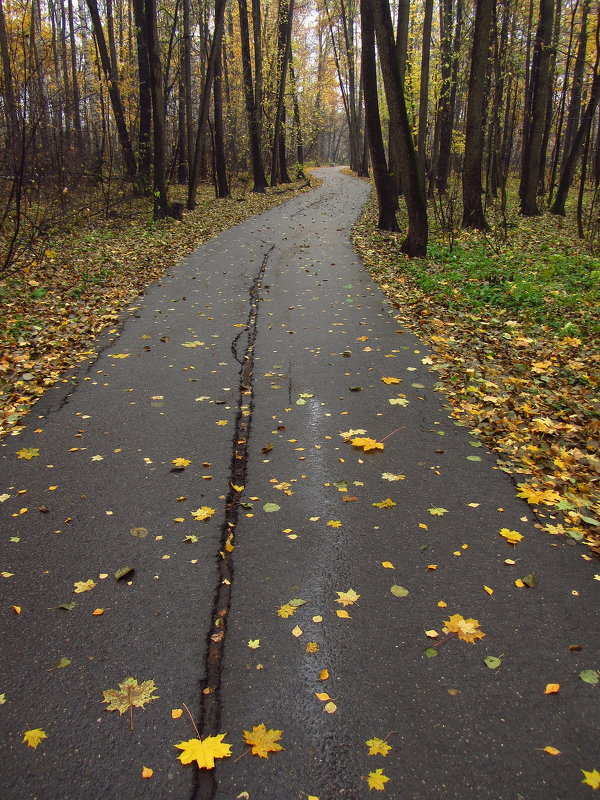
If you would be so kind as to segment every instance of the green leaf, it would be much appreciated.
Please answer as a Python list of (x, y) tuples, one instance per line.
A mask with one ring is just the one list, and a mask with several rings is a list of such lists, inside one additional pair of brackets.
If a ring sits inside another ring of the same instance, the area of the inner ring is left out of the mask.
[(71, 660), (66, 657), (61, 657), (54, 666), (46, 671), (52, 671), (58, 669), (64, 668), (71, 664)]
[(496, 669), (501, 666), (502, 660), (502, 656), (496, 657), (491, 655), (484, 658), (484, 662), (488, 668), (492, 669)]
[(135, 527), (130, 530), (131, 535), (136, 538), (145, 538), (148, 534), (148, 529), (144, 527)]
[(600, 680), (600, 674), (597, 670), (591, 669), (587, 669), (589, 670), (584, 670), (579, 673), (579, 678), (584, 682), (593, 685), (597, 685)]
[(265, 504), (264, 503), (263, 509), (265, 512), (270, 513), (275, 512), (280, 510), (280, 506), (275, 503), (269, 502)]
[(482, 460), (481, 457), (475, 455), (471, 455), (466, 457), (467, 460), (475, 462), (479, 462)]
[(581, 531), (573, 530), (567, 530), (567, 535), (574, 540), (578, 542), (582, 541), (584, 537), (584, 535)]
[(288, 601), (288, 605), (293, 606), (291, 607), (297, 608), (305, 604), (307, 602), (306, 601), (302, 599), (296, 598), (297, 599), (292, 599)]
[(433, 658), (439, 655), (438, 651), (434, 648), (432, 647), (428, 647), (423, 650), (424, 655), (428, 658)]
[(134, 568), (127, 566), (125, 566), (118, 569), (114, 574), (115, 580), (120, 580), (127, 576), (132, 576), (134, 572)]
[(600, 526), (600, 522), (597, 520), (593, 518), (586, 516), (582, 516), (581, 519), (585, 522), (590, 525), (596, 526)]
[(69, 611), (73, 609), (77, 605), (77, 601), (72, 601), (70, 602), (66, 602), (59, 604), (56, 608), (65, 610)]
[(523, 583), (530, 588), (534, 588), (537, 584), (537, 579), (535, 574), (531, 573), (522, 578)]
[(409, 594), (409, 590), (401, 586), (397, 585), (393, 585), (390, 589), (390, 593), (396, 597), (400, 597), (399, 598), (407, 596)]
[(339, 490), (346, 490), (348, 486), (347, 481), (343, 480), (342, 481), (334, 482), (333, 485), (334, 486)]
[(428, 511), (431, 515), (436, 516), (442, 516), (446, 513), (448, 513), (448, 510), (444, 508), (438, 507), (440, 508), (429, 508)]

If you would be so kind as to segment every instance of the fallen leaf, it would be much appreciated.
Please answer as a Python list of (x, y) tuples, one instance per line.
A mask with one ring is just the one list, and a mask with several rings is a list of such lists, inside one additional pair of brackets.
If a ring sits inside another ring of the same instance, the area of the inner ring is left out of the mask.
[(471, 618), (465, 619), (461, 614), (455, 614), (450, 616), (449, 620), (444, 621), (444, 626), (442, 630), (446, 633), (456, 633), (459, 639), (469, 643), (475, 643), (475, 640), (483, 638), (486, 634), (479, 630), (480, 624), (476, 619)]
[(342, 609), (338, 609), (340, 610), (336, 610), (336, 615), (341, 618), (351, 618), (350, 614), (346, 611)]
[(40, 455), (39, 448), (24, 448), (16, 452), (19, 459), (31, 460), (31, 459)]
[(260, 642), (259, 638), (254, 640), (249, 640), (247, 644), (247, 646), (251, 649), (258, 649), (260, 646)]
[(338, 597), (334, 602), (340, 603), (345, 606), (354, 604), (361, 596), (352, 589), (347, 590), (349, 591), (343, 592), (337, 591)]
[(444, 508), (438, 507), (440, 508), (433, 507), (435, 508), (429, 508), (428, 511), (431, 515), (436, 516), (442, 516), (446, 513), (448, 513), (448, 510)]
[(369, 749), (368, 755), (381, 755), (385, 757), (389, 752), (393, 748), (388, 743), (379, 738), (375, 737), (370, 739), (365, 742)]
[(177, 719), (181, 717), (183, 713), (183, 709), (176, 708), (171, 710), (171, 718), (173, 719)]
[(145, 704), (159, 698), (152, 695), (156, 690), (154, 680), (144, 681), (141, 685), (134, 677), (128, 677), (118, 685), (118, 689), (103, 690), (103, 702), (107, 703), (106, 711), (112, 711), (117, 710), (121, 715), (131, 708), (136, 707), (144, 708)]
[(494, 590), (489, 587), (485, 585), (483, 585), (484, 591), (490, 595), (493, 595), (494, 591)]
[(71, 659), (65, 657), (61, 657), (54, 666), (45, 671), (51, 671), (64, 668), (71, 664)]
[(231, 745), (222, 741), (227, 734), (221, 734), (214, 736), (208, 736), (203, 740), (195, 738), (180, 743), (173, 746), (183, 751), (177, 758), (183, 764), (188, 764), (195, 761), (199, 768), (209, 769), (213, 769), (215, 765), (215, 759), (219, 758), (223, 758), (231, 756)]
[(394, 565), (389, 561), (383, 561), (385, 562), (381, 562), (382, 567), (389, 569), (395, 569)]
[(560, 690), (560, 684), (556, 683), (550, 683), (546, 685), (545, 689), (544, 694), (551, 694), (558, 693)]
[(257, 755), (263, 758), (268, 758), (268, 753), (279, 751), (284, 749), (278, 742), (282, 735), (282, 730), (266, 729), (264, 723), (253, 727), (252, 731), (244, 731), (245, 742), (250, 745), (252, 754)]
[(48, 738), (46, 733), (41, 729), (38, 728), (25, 731), (22, 743), (26, 743), (30, 748), (36, 749), (42, 740), (43, 739)]
[(374, 450), (384, 450), (384, 444), (373, 439), (369, 438), (362, 438), (358, 437), (351, 440), (351, 443), (354, 447), (361, 448), (366, 452)]
[(496, 657), (491, 655), (484, 658), (484, 662), (488, 668), (492, 669), (496, 669), (500, 667), (502, 663), (502, 656)]
[(191, 512), (192, 516), (197, 520), (202, 521), (210, 519), (216, 512), (216, 509), (207, 506), (203, 506), (194, 511)]
[(425, 631), (425, 635), (430, 638), (435, 638), (439, 637), (439, 633), (433, 629), (431, 629)]
[(390, 589), (390, 593), (394, 596), (400, 598), (405, 597), (409, 594), (409, 590), (401, 586), (397, 585), (393, 585)]
[(389, 778), (383, 774), (383, 770), (378, 768), (375, 772), (370, 772), (367, 779), (368, 785), (370, 790), (383, 790), (386, 782), (388, 782)]
[(587, 669), (589, 670), (584, 670), (579, 673), (579, 678), (584, 682), (593, 685), (597, 685), (600, 679), (600, 674), (597, 670), (591, 669)]
[(329, 671), (326, 669), (322, 669), (320, 672), (319, 676), (319, 680), (323, 681), (329, 679), (330, 675), (329, 676)]
[(406, 476), (402, 474), (397, 474), (386, 472), (381, 474), (381, 478), (388, 481), (398, 481), (405, 480)]
[(153, 769), (145, 766), (143, 766), (142, 769), (142, 778), (144, 779), (148, 779), (152, 777), (154, 773)]
[(381, 381), (388, 385), (396, 384), (400, 384), (402, 380), (395, 377), (383, 377), (382, 376)]
[(503, 528), (499, 531), (499, 535), (506, 539), (509, 544), (515, 545), (524, 538), (523, 535), (516, 531), (507, 529), (508, 528)]
[(320, 700), (323, 701), (327, 701), (331, 699), (329, 694), (324, 692), (315, 692), (315, 696)]
[(21, 613), (21, 607), (16, 605), (12, 605), (11, 607), (15, 614), (20, 615)]
[(280, 510), (280, 506), (275, 503), (269, 502), (265, 504), (264, 503), (263, 509), (266, 513), (270, 513), (279, 511)]
[(170, 462), (175, 466), (182, 467), (186, 467), (192, 463), (189, 459), (188, 459), (180, 457), (174, 459)]
[(97, 584), (91, 579), (85, 581), (79, 581), (74, 583), (74, 587), (73, 593), (83, 593), (92, 590)]
[(596, 769), (590, 771), (581, 770), (585, 778), (581, 782), (585, 784), (596, 790), (600, 788), (600, 772)]
[(303, 633), (303, 631), (299, 626), (295, 626), (291, 631), (292, 635), (296, 637), (296, 638), (300, 637)]
[(306, 646), (306, 652), (312, 654), (313, 654), (319, 651), (319, 646), (317, 643), (313, 642), (309, 642)]
[(338, 520), (329, 520), (326, 524), (327, 526), (335, 528), (338, 528), (342, 526), (342, 522)]
[(372, 503), (373, 506), (379, 508), (389, 508), (394, 507), (397, 505), (394, 501), (389, 498), (387, 498), (382, 501)]
[(561, 751), (556, 748), (552, 746), (547, 746), (542, 750), (545, 752), (553, 756), (555, 756), (560, 755)]

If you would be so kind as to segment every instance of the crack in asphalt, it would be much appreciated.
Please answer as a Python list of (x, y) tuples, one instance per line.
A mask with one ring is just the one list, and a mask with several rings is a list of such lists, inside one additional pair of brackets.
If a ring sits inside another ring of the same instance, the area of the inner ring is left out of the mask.
[[(211, 618), (212, 622), (207, 635), (205, 658), (205, 676), (202, 686), (199, 719), (199, 729), (203, 736), (218, 735), (221, 716), (221, 679), (227, 632), (227, 618), (230, 609), (234, 575), (233, 544), (239, 516), (239, 499), (246, 480), (248, 456), (248, 447), (254, 404), (254, 395), (252, 383), (259, 304), (259, 295), (269, 256), (275, 247), (272, 243), (264, 255), (260, 266), (249, 287), (249, 311), (246, 325), (232, 341), (231, 348), (234, 358), (241, 365), (236, 417), (232, 442), (229, 488), (225, 503), (225, 514), (221, 529), (220, 550), (217, 556), (218, 583), (215, 589)], [(214, 770), (204, 770), (198, 769), (190, 800), (213, 800), (218, 784)], [(238, 348), (240, 338), (247, 333), (246, 347), (241, 356)]]

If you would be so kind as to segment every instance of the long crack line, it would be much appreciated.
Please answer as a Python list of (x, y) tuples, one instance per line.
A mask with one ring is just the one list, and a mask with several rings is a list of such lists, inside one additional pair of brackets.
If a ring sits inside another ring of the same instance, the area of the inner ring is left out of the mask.
[[(232, 352), (241, 365), (235, 425), (233, 436), (229, 488), (225, 504), (225, 517), (221, 528), (220, 551), (218, 555), (218, 582), (215, 592), (211, 616), (212, 625), (208, 633), (205, 660), (205, 677), (202, 686), (199, 729), (203, 736), (219, 734), (221, 715), (221, 681), (227, 630), (227, 621), (230, 608), (234, 576), (233, 545), (239, 517), (239, 503), (241, 489), (246, 483), (249, 438), (254, 407), (254, 394), (252, 382), (254, 363), (254, 349), (256, 340), (260, 290), (270, 253), (275, 248), (272, 243), (265, 255), (249, 289), (249, 312), (246, 326), (243, 332), (247, 332), (247, 343), (242, 359), (237, 356), (238, 335), (232, 343)], [(217, 787), (215, 770), (198, 770), (190, 800), (213, 800)]]

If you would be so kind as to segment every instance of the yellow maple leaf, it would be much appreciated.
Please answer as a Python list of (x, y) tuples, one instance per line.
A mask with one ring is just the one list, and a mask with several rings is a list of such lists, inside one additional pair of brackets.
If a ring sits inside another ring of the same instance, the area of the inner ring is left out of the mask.
[(396, 481), (405, 480), (406, 476), (402, 474), (397, 474), (386, 472), (381, 474), (381, 478), (385, 480), (392, 481)]
[(91, 579), (85, 581), (79, 581), (74, 583), (74, 587), (73, 593), (81, 593), (89, 591), (93, 589), (97, 584)]
[(157, 690), (153, 680), (144, 681), (141, 685), (134, 677), (128, 677), (118, 685), (118, 689), (103, 690), (103, 702), (107, 703), (107, 711), (118, 710), (121, 715), (133, 707), (139, 707), (144, 708), (145, 704), (159, 698), (152, 694)]
[(394, 507), (398, 504), (389, 498), (387, 498), (382, 501), (371, 504), (375, 507), (380, 508), (389, 508)]
[(370, 739), (365, 742), (369, 749), (368, 755), (378, 755), (387, 756), (388, 752), (393, 748), (383, 740), (377, 737), (373, 737), (375, 738)]
[(23, 448), (17, 452), (17, 458), (22, 459), (29, 460), (40, 455), (39, 448)]
[(186, 467), (192, 463), (189, 459), (188, 459), (180, 457), (174, 459), (170, 462), (175, 466), (182, 467)]
[(329, 520), (326, 524), (327, 526), (335, 528), (341, 527), (342, 525), (341, 521), (337, 520)]
[(370, 790), (383, 790), (386, 782), (388, 782), (389, 778), (383, 774), (383, 770), (380, 768), (373, 772), (370, 772), (367, 778), (368, 785)]
[(526, 484), (518, 484), (519, 491), (516, 496), (526, 499), (529, 504), (538, 504), (542, 503), (551, 505), (560, 501), (561, 497), (559, 493), (552, 489), (544, 490), (535, 488)]
[(231, 756), (231, 745), (222, 741), (227, 734), (220, 734), (215, 736), (209, 736), (202, 740), (196, 738), (181, 742), (173, 746), (183, 751), (178, 757), (182, 764), (188, 764), (195, 761), (199, 768), (209, 769), (213, 769), (215, 765), (215, 759), (227, 757)]
[(596, 769), (590, 771), (581, 770), (585, 778), (581, 782), (585, 784), (596, 790), (600, 788), (600, 772)]
[(191, 512), (192, 516), (197, 520), (201, 521), (210, 519), (216, 512), (216, 509), (207, 506), (203, 506), (194, 511)]
[(375, 440), (371, 438), (359, 437), (351, 439), (351, 443), (354, 447), (361, 448), (366, 452), (373, 450), (384, 450), (384, 444)]
[(283, 618), (287, 618), (295, 614), (298, 608), (289, 604), (290, 603), (286, 603), (280, 607), (277, 611), (277, 615)]
[(469, 643), (475, 643), (475, 640), (483, 638), (486, 634), (479, 630), (480, 624), (476, 619), (471, 618), (465, 619), (461, 614), (455, 614), (450, 616), (449, 620), (445, 621), (442, 630), (446, 633), (456, 633), (458, 638)]
[(313, 642), (309, 642), (306, 646), (306, 652), (311, 654), (315, 653), (319, 651), (319, 647), (318, 643)]
[(508, 528), (503, 528), (499, 531), (499, 535), (506, 539), (509, 544), (515, 545), (524, 538), (523, 535), (516, 531), (507, 529)]
[(224, 426), (228, 424), (228, 420), (222, 419), (223, 420), (218, 420), (216, 423), (217, 426)]
[(257, 755), (262, 758), (268, 758), (268, 752), (276, 752), (284, 749), (278, 742), (282, 735), (282, 730), (266, 729), (264, 723), (253, 727), (252, 731), (244, 731), (245, 742), (250, 745), (252, 754)]
[(395, 384), (400, 384), (402, 380), (394, 377), (383, 377), (382, 376), (381, 381), (388, 385)]
[(343, 592), (337, 591), (338, 597), (335, 602), (340, 603), (345, 606), (354, 604), (361, 596), (352, 589), (347, 590), (349, 591)]
[(46, 733), (42, 729), (37, 729), (25, 730), (23, 738), (23, 742), (35, 750), (42, 740), (43, 739), (48, 738)]

